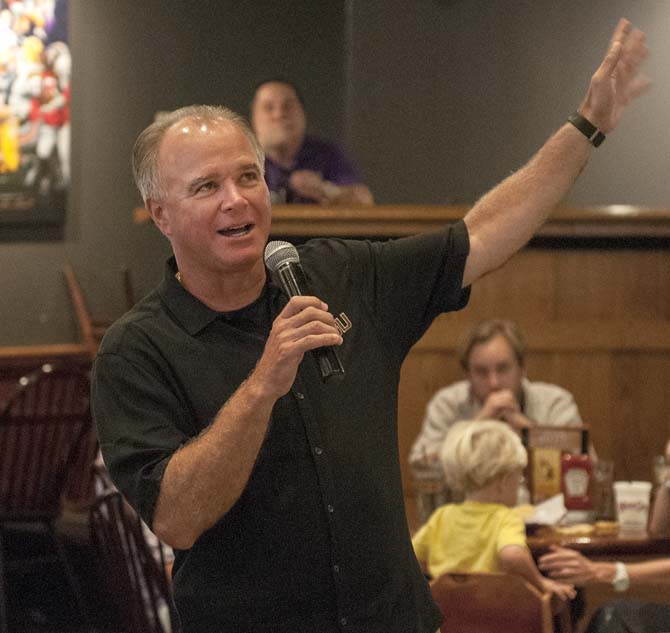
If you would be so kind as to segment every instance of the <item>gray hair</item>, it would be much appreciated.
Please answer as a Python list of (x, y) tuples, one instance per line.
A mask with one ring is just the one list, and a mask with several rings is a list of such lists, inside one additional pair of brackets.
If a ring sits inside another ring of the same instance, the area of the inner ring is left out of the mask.
[(227, 121), (236, 126), (249, 140), (254, 150), (262, 176), (264, 173), (264, 152), (249, 125), (245, 117), (223, 106), (199, 105), (192, 105), (158, 115), (153, 123), (144, 129), (138, 137), (134, 145), (132, 155), (132, 166), (135, 182), (144, 202), (148, 199), (159, 199), (165, 194), (158, 164), (158, 156), (161, 143), (167, 131), (175, 124), (185, 119), (207, 122)]

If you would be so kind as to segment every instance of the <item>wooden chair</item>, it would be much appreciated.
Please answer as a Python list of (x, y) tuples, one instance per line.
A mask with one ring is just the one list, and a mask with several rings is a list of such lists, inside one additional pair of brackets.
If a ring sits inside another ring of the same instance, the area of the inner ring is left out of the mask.
[[(473, 574), (444, 574), (431, 582), (431, 592), (434, 600), (444, 615), (444, 620), (440, 631), (452, 633), (498, 633), (502, 631), (506, 633), (555, 633), (552, 619), (551, 595), (542, 593), (518, 576), (503, 574)], [(570, 630), (562, 626), (560, 630), (566, 633)], [(570, 625), (561, 618), (561, 624)]]
[(119, 621), (112, 624), (120, 627), (126, 633), (175, 633), (178, 629), (178, 622), (172, 600), (170, 583), (166, 574), (160, 543), (158, 561), (145, 538), (140, 519), (125, 502), (118, 491), (110, 491), (99, 497), (92, 509), (90, 522), (92, 539), (97, 545), (100, 563), (100, 570), (107, 585), (111, 611), (117, 614)]
[[(93, 317), (89, 309), (74, 269), (70, 263), (64, 263), (63, 272), (66, 280), (71, 301), (76, 315), (82, 341), (88, 351), (91, 358), (95, 357), (99, 344), (107, 329), (112, 323), (114, 319), (97, 319)], [(135, 304), (135, 299), (130, 272), (127, 268), (122, 269), (124, 293), (126, 304), (126, 309), (130, 309)]]
[[(21, 378), (0, 413), (0, 632), (6, 633), (8, 625), (6, 594), (8, 571), (25, 572), (35, 566), (56, 561), (61, 563), (83, 623), (90, 629), (88, 617), (78, 580), (69, 562), (64, 544), (55, 527), (55, 522), (61, 513), (61, 500), (72, 469), (91, 441), (92, 427), (89, 405), (89, 374), (80, 368), (59, 368), (45, 364), (41, 368)], [(18, 558), (4, 556), (3, 535), (28, 530), (34, 533), (36, 529), (49, 536), (54, 548), (53, 554)]]

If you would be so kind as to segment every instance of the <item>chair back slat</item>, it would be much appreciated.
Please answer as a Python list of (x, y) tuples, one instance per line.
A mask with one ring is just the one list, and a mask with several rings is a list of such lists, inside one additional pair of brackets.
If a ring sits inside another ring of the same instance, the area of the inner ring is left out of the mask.
[(72, 505), (89, 507), (95, 498), (95, 472), (94, 465), (99, 449), (98, 442), (94, 427), (90, 425), (89, 429), (81, 439), (80, 443), (74, 448), (71, 458), (72, 463), (67, 473), (64, 495)]
[[(80, 368), (57, 368), (47, 365), (21, 379), (0, 414), (0, 512), (5, 516), (55, 516), (59, 513), (66, 480), (85, 444), (88, 455), (93, 432), (89, 406), (89, 375)], [(92, 479), (92, 459), (88, 465)]]
[(115, 610), (120, 619), (119, 625), (129, 633), (167, 633), (176, 629), (174, 615), (170, 608), (171, 602), (170, 588), (164, 567), (157, 562), (144, 536), (140, 519), (124, 501), (119, 492), (113, 491), (101, 496), (92, 508), (90, 521), (92, 537), (97, 546), (104, 575), (109, 580), (115, 604)]

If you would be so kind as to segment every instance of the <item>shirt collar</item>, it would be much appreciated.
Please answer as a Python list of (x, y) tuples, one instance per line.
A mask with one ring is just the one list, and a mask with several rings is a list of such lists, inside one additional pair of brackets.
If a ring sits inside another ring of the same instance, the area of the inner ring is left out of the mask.
[(219, 314), (204, 304), (186, 290), (177, 280), (175, 276), (178, 270), (175, 258), (171, 256), (166, 262), (163, 281), (159, 289), (161, 298), (169, 309), (189, 334), (194, 335), (211, 323)]
[[(177, 266), (175, 258), (172, 256), (166, 261), (163, 281), (159, 288), (159, 293), (163, 301), (189, 335), (193, 336), (197, 334), (219, 317), (234, 321), (236, 317), (243, 310), (238, 310), (230, 312), (218, 312), (208, 307), (183, 287), (176, 278)], [(268, 286), (274, 300), (280, 292), (279, 288), (272, 282), (269, 272), (266, 276), (266, 290)]]

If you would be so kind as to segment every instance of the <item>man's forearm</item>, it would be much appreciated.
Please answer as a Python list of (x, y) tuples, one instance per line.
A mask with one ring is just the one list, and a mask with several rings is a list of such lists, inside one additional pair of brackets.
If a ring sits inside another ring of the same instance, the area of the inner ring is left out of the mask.
[(465, 268), (463, 286), (468, 285), (481, 276), (499, 267), (528, 241), (565, 196), (588, 161), (592, 146), (583, 134), (570, 124), (565, 123), (546, 143), (528, 163), (481, 198), (464, 218), (470, 237), (470, 252)]
[(171, 458), (164, 474), (152, 525), (154, 531), (161, 540), (178, 549), (188, 549), (199, 536), (225, 514), (237, 500), (245, 487), (266, 433), (271, 412), (276, 399), (264, 393), (251, 377), (236, 392), (218, 413), (214, 421), (202, 434), (179, 450)]
[(307, 352), (326, 345), (341, 345), (342, 338), (325, 303), (313, 296), (297, 296), (291, 298), (274, 321), (262, 355), (252, 373), (220, 410), (210, 427), (197, 438), (176, 452), (169, 461), (163, 477), (152, 525), (157, 535), (168, 544), (179, 549), (189, 548), (202, 533), (214, 525), (235, 503), (244, 489), (264, 439), (273, 407), (278, 399), (287, 393), (295, 380), (299, 364)]

